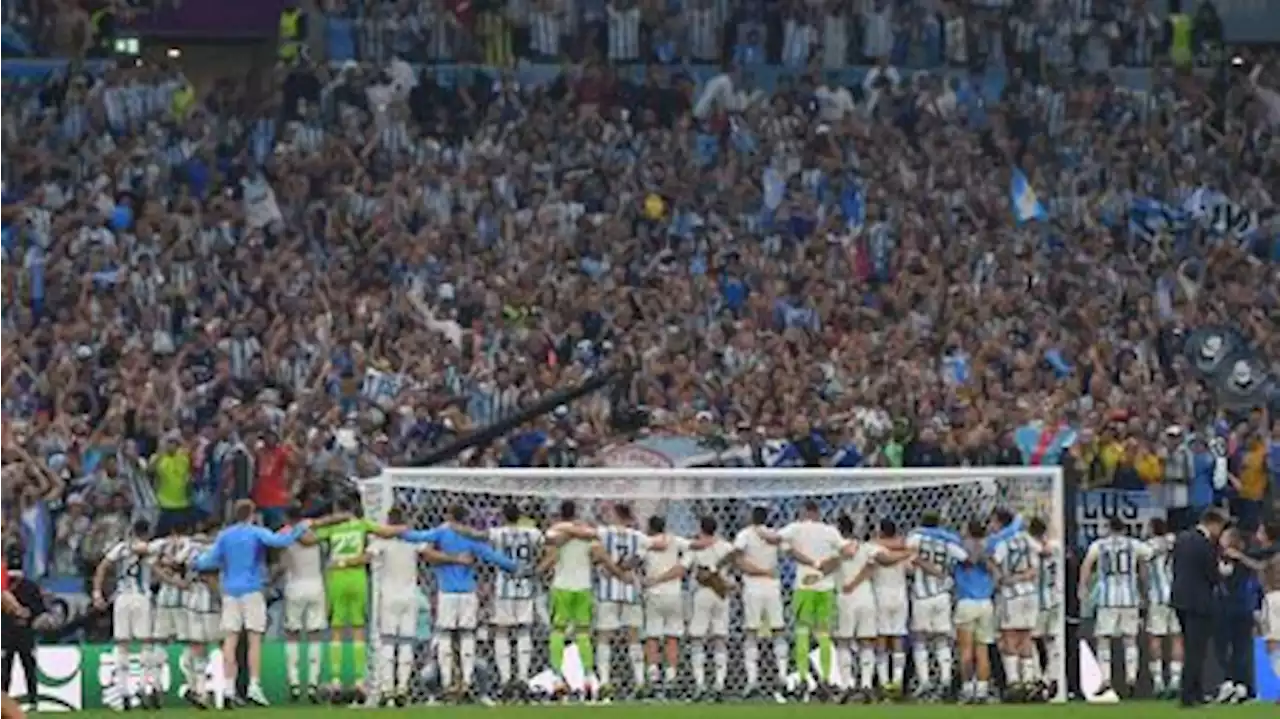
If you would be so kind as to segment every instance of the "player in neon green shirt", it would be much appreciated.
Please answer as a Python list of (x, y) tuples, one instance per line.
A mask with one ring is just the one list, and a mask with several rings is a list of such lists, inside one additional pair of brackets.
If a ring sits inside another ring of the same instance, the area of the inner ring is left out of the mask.
[[(369, 558), (367, 552), (369, 534), (390, 539), (403, 531), (406, 527), (385, 527), (367, 519), (354, 517), (346, 521), (315, 529), (315, 537), (325, 543), (327, 559), (325, 586), (329, 608), (330, 640), (330, 680), (332, 696), (337, 699), (348, 696), (343, 684), (347, 663), (347, 646), (352, 647), (352, 673), (357, 702), (362, 691), (366, 668), (365, 645), (366, 639), (365, 626), (368, 607), (369, 586), (367, 569)], [(349, 502), (339, 501), (338, 512), (353, 512), (357, 509)]]

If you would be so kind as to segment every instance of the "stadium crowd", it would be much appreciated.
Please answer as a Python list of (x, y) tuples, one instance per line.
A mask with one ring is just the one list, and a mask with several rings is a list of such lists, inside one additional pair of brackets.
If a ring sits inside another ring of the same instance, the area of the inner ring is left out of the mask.
[[(268, 82), (231, 78), (197, 90), (174, 65), (123, 63), (104, 72), (58, 72), (38, 82), (4, 82), (4, 480), (6, 545), (33, 531), (57, 538), (45, 574), (90, 566), (141, 517), (165, 526), (199, 517), (220, 518), (227, 501), (246, 496), (272, 511), (299, 500), (322, 507), (348, 477), (403, 463), (625, 359), (638, 370), (623, 391), (592, 394), (461, 458), (469, 466), (591, 465), (605, 448), (647, 432), (751, 444), (758, 463), (918, 466), (1064, 463), (1083, 486), (1192, 485), (1193, 502), (1214, 500), (1213, 458), (1229, 459), (1232, 482), (1215, 490), (1258, 512), (1280, 474), (1280, 434), (1265, 406), (1280, 348), (1276, 267), (1274, 91), (1267, 90), (1268, 58), (1250, 56), (1219, 74), (1211, 33), (1197, 34), (1194, 54), (1208, 71), (1175, 71), (1159, 20), (1135, 3), (1039, 3), (1022, 13), (972, 3), (836, 4), (832, 27), (823, 4), (695, 3), (686, 10), (584, 3), (573, 21), (546, 2), (506, 23), (486, 10), (442, 24), (412, 4), (332, 3), (309, 12), (325, 41), (291, 48)], [(522, 62), (512, 70), (416, 70), (409, 62), (455, 58)], [(522, 71), (524, 59), (561, 56), (575, 55), (539, 84)], [(873, 68), (849, 87), (831, 70), (865, 59)], [(635, 37), (607, 32), (619, 12), (639, 12)], [(704, 13), (732, 31), (710, 44), (697, 36)], [(1156, 65), (1144, 87), (1113, 67)], [(688, 63), (732, 57), (720, 75)]]

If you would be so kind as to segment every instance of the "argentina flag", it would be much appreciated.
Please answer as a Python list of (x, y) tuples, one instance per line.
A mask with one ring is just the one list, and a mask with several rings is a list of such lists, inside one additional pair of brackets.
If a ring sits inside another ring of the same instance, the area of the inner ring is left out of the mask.
[(1042, 203), (1038, 199), (1024, 172), (1014, 167), (1011, 177), (1010, 194), (1013, 214), (1016, 222), (1020, 224), (1031, 221), (1043, 221), (1048, 219), (1048, 214)]

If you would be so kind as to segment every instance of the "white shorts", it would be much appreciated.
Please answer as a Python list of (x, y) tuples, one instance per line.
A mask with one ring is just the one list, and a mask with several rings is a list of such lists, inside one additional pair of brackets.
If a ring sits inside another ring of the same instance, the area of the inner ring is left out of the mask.
[(1093, 633), (1095, 637), (1137, 637), (1140, 628), (1139, 613), (1138, 608), (1122, 608), (1101, 607), (1097, 609)]
[(224, 596), (222, 600), (221, 629), (224, 633), (237, 633), (243, 630), (260, 634), (265, 632), (267, 620), (266, 605), (262, 592), (255, 592), (238, 597)]
[(854, 639), (869, 640), (880, 636), (877, 620), (877, 612), (874, 601), (860, 600), (852, 595), (840, 594), (837, 598), (837, 615), (834, 636), (840, 639)]
[(478, 597), (473, 593), (439, 593), (437, 600), (436, 620), (434, 628), (444, 630), (473, 630), (477, 627), (478, 619)]
[(1161, 637), (1181, 634), (1181, 627), (1175, 611), (1169, 605), (1150, 605), (1147, 610), (1146, 627), (1148, 636)]
[(155, 607), (153, 613), (153, 637), (158, 640), (177, 641), (184, 641), (189, 638), (188, 619), (191, 615), (190, 611), (180, 607)]
[(1263, 621), (1263, 637), (1269, 641), (1280, 642), (1280, 591), (1270, 591), (1265, 596), (1262, 609)]
[(150, 641), (153, 636), (151, 597), (139, 594), (123, 594), (116, 597), (113, 607), (113, 636), (116, 641)]
[(1064, 617), (1064, 606), (1060, 604), (1054, 607), (1041, 608), (1038, 614), (1036, 625), (1033, 631), (1033, 637), (1042, 637), (1057, 636), (1063, 627)]
[(994, 604), (989, 600), (970, 600), (959, 600), (955, 607), (954, 623), (957, 630), (970, 633), (977, 644), (988, 645), (994, 643), (996, 639), (996, 626)]
[(651, 638), (672, 637), (682, 637), (685, 632), (684, 603), (683, 598), (677, 591), (668, 593), (648, 594), (645, 600), (645, 617), (644, 632), (646, 636)]
[(221, 627), (222, 619), (220, 613), (205, 613), (191, 612), (189, 614), (187, 625), (187, 640), (194, 643), (207, 643), (220, 642), (223, 636)]
[(388, 596), (384, 594), (379, 598), (378, 613), (378, 632), (383, 637), (405, 639), (417, 637), (418, 633), (419, 605), (416, 596)]
[(923, 599), (917, 599), (913, 602), (910, 626), (912, 633), (924, 635), (938, 635), (949, 636), (953, 634), (954, 626), (952, 616), (952, 603), (950, 594), (943, 594)]
[(902, 637), (908, 635), (908, 621), (909, 609), (907, 601), (893, 601), (883, 602), (877, 597), (877, 615), (876, 619), (877, 635), (883, 637)]
[(727, 637), (729, 633), (729, 604), (727, 600), (719, 597), (713, 592), (706, 589), (694, 592), (688, 630), (688, 635), (693, 638), (714, 637)]
[(534, 600), (530, 599), (498, 599), (494, 601), (493, 610), (492, 624), (496, 626), (531, 626), (534, 622), (535, 613)]
[(596, 631), (616, 631), (622, 629), (640, 629), (644, 625), (643, 607), (638, 603), (629, 603), (605, 601), (598, 601), (596, 605), (595, 627)]
[(749, 583), (744, 586), (742, 596), (743, 628), (753, 632), (762, 629), (777, 631), (785, 628), (785, 621), (781, 591), (780, 587), (775, 584), (771, 586), (754, 585)]
[(999, 627), (1001, 631), (1029, 631), (1035, 628), (1039, 613), (1039, 597), (1033, 594), (1019, 596), (1005, 597), (1000, 601)]
[(327, 608), (324, 594), (314, 594), (291, 597), (286, 596), (284, 603), (284, 630), (288, 632), (320, 632), (327, 629)]

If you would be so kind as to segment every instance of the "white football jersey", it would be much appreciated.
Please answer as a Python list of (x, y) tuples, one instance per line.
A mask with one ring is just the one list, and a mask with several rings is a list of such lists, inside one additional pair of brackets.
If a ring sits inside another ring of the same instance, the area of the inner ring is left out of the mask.
[[(643, 557), (649, 547), (650, 541), (646, 535), (632, 528), (620, 526), (606, 526), (599, 529), (597, 535), (606, 553), (615, 564), (622, 565)], [(596, 576), (595, 599), (599, 601), (634, 604), (640, 601), (639, 589), (634, 582), (626, 581), (599, 571)]]
[[(836, 590), (842, 592), (844, 586), (855, 578), (883, 551), (882, 547), (873, 543), (850, 540), (845, 545), (853, 548), (853, 554), (844, 558), (837, 573), (838, 586)], [(850, 594), (840, 596), (846, 596), (860, 605), (867, 606), (875, 606), (875, 594), (872, 584), (872, 580), (868, 578), (859, 584)]]
[[(1004, 576), (1020, 575), (1033, 569), (1038, 570), (1040, 563), (1039, 556), (1042, 550), (1041, 545), (1027, 533), (1020, 531), (998, 542), (992, 551), (992, 558)], [(1037, 594), (1038, 588), (1038, 574), (1028, 579), (1003, 583), (1001, 589), (1002, 595), (1006, 597), (1017, 597)]]
[[(556, 561), (554, 567), (551, 588), (569, 591), (584, 591), (592, 589), (593, 561), (591, 555), (593, 541), (570, 539), (557, 547)], [(554, 538), (559, 532), (553, 527), (547, 531), (548, 538)]]
[(306, 546), (297, 541), (282, 551), (282, 564), (284, 571), (284, 587), (285, 595), (291, 597), (305, 597), (324, 596), (324, 561), (320, 545)]
[(917, 551), (920, 558), (941, 570), (941, 576), (931, 574), (917, 567), (912, 570), (912, 598), (917, 599), (927, 599), (949, 593), (953, 587), (952, 570), (956, 563), (967, 561), (968, 553), (961, 547), (954, 543), (920, 532), (911, 532), (906, 540), (908, 548)]
[(734, 549), (740, 552), (743, 559), (758, 567), (771, 573), (772, 576), (743, 575), (744, 586), (772, 589), (779, 586), (778, 571), (780, 552), (779, 544), (767, 542), (760, 532), (763, 528), (752, 526), (739, 531), (733, 542)]
[[(844, 543), (844, 539), (834, 526), (816, 521), (801, 520), (787, 525), (778, 532), (786, 547), (797, 550), (816, 562), (821, 562), (837, 554)], [(834, 578), (828, 574), (824, 574), (816, 568), (799, 564), (797, 568), (794, 589), (801, 590), (830, 591), (834, 589)]]
[[(185, 579), (185, 558), (190, 541), (187, 537), (173, 536), (152, 541), (149, 545), (148, 554), (156, 560), (165, 563), (170, 572), (180, 579)], [(156, 606), (169, 609), (183, 608), (185, 602), (185, 592), (179, 585), (162, 580), (156, 594)]]
[(1061, 544), (1051, 539), (1043, 543), (1044, 549), (1041, 555), (1038, 579), (1039, 604), (1042, 609), (1050, 609), (1063, 605), (1063, 588), (1059, 580), (1059, 573), (1064, 567), (1065, 560)]
[(150, 595), (152, 584), (152, 559), (145, 554), (135, 551), (134, 545), (138, 540), (127, 539), (113, 545), (104, 557), (112, 563), (116, 576), (115, 591), (117, 595)]
[[(489, 540), (496, 550), (523, 567), (534, 566), (541, 554), (543, 543), (543, 536), (541, 531), (533, 527), (507, 525), (489, 529)], [(514, 600), (533, 600), (538, 593), (533, 576), (519, 576), (505, 572), (498, 572), (495, 578), (495, 591), (497, 599)]]
[(1150, 552), (1147, 575), (1148, 593), (1148, 602), (1153, 605), (1168, 606), (1170, 601), (1173, 572), (1172, 563), (1172, 551), (1177, 535), (1169, 534), (1148, 538), (1146, 544)]
[[(684, 566), (693, 573), (702, 568), (717, 573), (724, 573), (723, 563), (734, 551), (733, 546), (728, 542), (717, 537), (713, 543), (703, 549), (692, 549), (684, 554)], [(695, 582), (692, 586), (698, 591), (704, 588)]]
[(1095, 540), (1088, 548), (1085, 561), (1094, 561), (1094, 574), (1097, 578), (1097, 606), (1109, 608), (1135, 608), (1140, 605), (1139, 564), (1151, 558), (1151, 550), (1143, 541), (1124, 535), (1110, 535)]
[[(688, 543), (684, 538), (668, 535), (657, 535), (650, 538), (650, 549), (644, 556), (644, 576), (649, 579), (655, 579), (666, 574), (682, 562), (682, 554), (687, 551)], [(682, 585), (682, 580), (676, 579), (647, 588), (647, 593), (661, 595), (678, 594)], [(653, 548), (660, 538), (665, 540), (666, 546), (661, 549)]]
[(370, 541), (368, 551), (372, 560), (372, 569), (380, 591), (384, 596), (405, 599), (416, 598), (418, 590), (418, 574), (420, 545), (397, 539), (375, 538)]
[[(908, 574), (910, 563), (905, 560), (891, 565), (875, 564), (872, 574), (872, 586), (877, 605), (881, 607), (895, 605), (907, 606), (908, 602)], [(886, 546), (875, 542), (875, 551), (873, 556), (890, 551)]]

